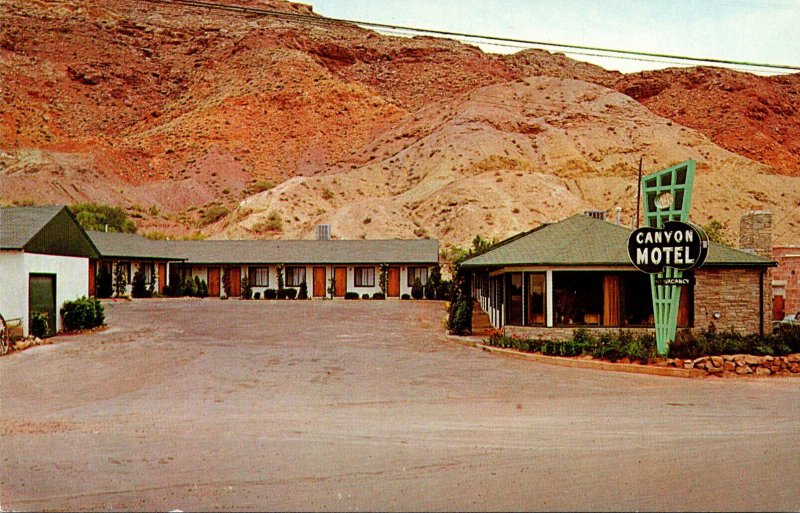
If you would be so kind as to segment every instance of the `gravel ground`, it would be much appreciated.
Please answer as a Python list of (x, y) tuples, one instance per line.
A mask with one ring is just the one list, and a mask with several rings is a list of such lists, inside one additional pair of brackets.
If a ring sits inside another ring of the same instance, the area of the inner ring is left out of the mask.
[(143, 300), (107, 304), (109, 329), (100, 333), (57, 337), (55, 343), (0, 358), (0, 507), (4, 510), (638, 510), (800, 510), (800, 379), (682, 379), (558, 367), (496, 356), (444, 340), (442, 303), (405, 301), (289, 301)]

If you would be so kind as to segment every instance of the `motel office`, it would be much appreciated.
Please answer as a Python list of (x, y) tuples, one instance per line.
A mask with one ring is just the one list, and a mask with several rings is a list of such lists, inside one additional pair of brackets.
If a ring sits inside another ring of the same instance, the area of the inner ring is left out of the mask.
[[(582, 327), (599, 330), (650, 329), (654, 327), (649, 275), (635, 269), (628, 256), (627, 243), (631, 229), (579, 214), (556, 223), (547, 224), (499, 243), (483, 254), (468, 259), (461, 265), (470, 272), (472, 292), (478, 304), (488, 315), (492, 325), (508, 332), (543, 338), (559, 338), (570, 335), (575, 328)], [(750, 253), (711, 243), (705, 265), (687, 273), (689, 284), (682, 286), (678, 318), (678, 328), (732, 328), (744, 333), (762, 333), (769, 329), (771, 312), (769, 270), (776, 263)]]

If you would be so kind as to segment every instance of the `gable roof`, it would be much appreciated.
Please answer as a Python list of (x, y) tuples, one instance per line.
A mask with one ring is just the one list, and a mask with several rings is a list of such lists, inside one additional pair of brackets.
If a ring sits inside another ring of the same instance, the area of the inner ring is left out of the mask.
[(77, 221), (71, 211), (65, 206), (33, 206), (29, 207), (0, 207), (0, 250), (20, 250), (31, 253), (94, 258), (98, 256), (97, 248)]
[(171, 247), (174, 242), (159, 240), (152, 240), (139, 235), (133, 234), (114, 232), (87, 231), (88, 235), (94, 243), (102, 257), (162, 260), (183, 260), (183, 258), (177, 255), (175, 248)]
[[(616, 266), (621, 265), (633, 267), (627, 254), (627, 242), (631, 229), (580, 214), (576, 214), (560, 222), (544, 225), (496, 244), (485, 253), (466, 259), (461, 265), (467, 268), (524, 265), (565, 266)], [(705, 266), (772, 266), (776, 263), (754, 255), (711, 242)]]

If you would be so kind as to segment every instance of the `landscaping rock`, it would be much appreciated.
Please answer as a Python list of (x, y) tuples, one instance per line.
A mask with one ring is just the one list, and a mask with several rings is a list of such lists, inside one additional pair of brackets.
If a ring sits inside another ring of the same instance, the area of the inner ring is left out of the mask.
[(787, 361), (793, 363), (800, 363), (800, 353), (796, 354), (787, 355), (786, 357)]
[(736, 366), (735, 362), (731, 361), (727, 361), (726, 363), (725, 361), (723, 367), (726, 372), (734, 372), (736, 368)]
[(711, 361), (715, 367), (722, 367), (724, 361), (722, 357), (720, 356), (711, 356)]
[(770, 375), (771, 373), (772, 372), (768, 369), (763, 367), (759, 367), (755, 369), (755, 374), (758, 376)]
[(751, 355), (746, 355), (744, 358), (745, 363), (749, 365), (759, 365), (762, 363), (762, 359), (760, 357)]
[(745, 366), (737, 366), (735, 370), (735, 373), (741, 375), (747, 374), (751, 374), (754, 372), (748, 366), (744, 365)]
[(734, 355), (723, 355), (723, 360), (726, 362), (730, 362), (734, 361)]

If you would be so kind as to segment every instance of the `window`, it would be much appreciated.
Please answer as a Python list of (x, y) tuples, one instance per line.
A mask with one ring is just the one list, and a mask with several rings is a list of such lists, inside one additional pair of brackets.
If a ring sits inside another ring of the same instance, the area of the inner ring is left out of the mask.
[(355, 267), (354, 276), (354, 286), (359, 287), (375, 287), (375, 267)]
[(285, 272), (285, 282), (286, 286), (291, 287), (299, 287), (301, 283), (305, 281), (305, 277), (306, 271), (305, 267), (286, 267)]
[(566, 272), (553, 272), (553, 279), (554, 321), (556, 325), (601, 325), (604, 312), (604, 289), (603, 274), (599, 272), (566, 271)]
[(269, 267), (250, 267), (248, 277), (251, 286), (260, 286), (269, 287)]
[(537, 325), (541, 326), (545, 324), (545, 317), (546, 313), (545, 304), (545, 284), (546, 282), (544, 273), (532, 273), (528, 275), (528, 292), (527, 305), (528, 312), (527, 325)]
[(411, 288), (418, 277), (422, 285), (426, 284), (428, 276), (428, 267), (408, 267), (408, 286)]
[(523, 292), (522, 289), (523, 277), (522, 273), (511, 273), (507, 275), (508, 308), (506, 312), (507, 324), (516, 325), (522, 325), (523, 308), (522, 301)]
[(154, 266), (152, 262), (143, 262), (139, 264), (139, 268), (142, 272), (144, 276), (145, 283), (149, 284), (153, 282), (154, 272)]

